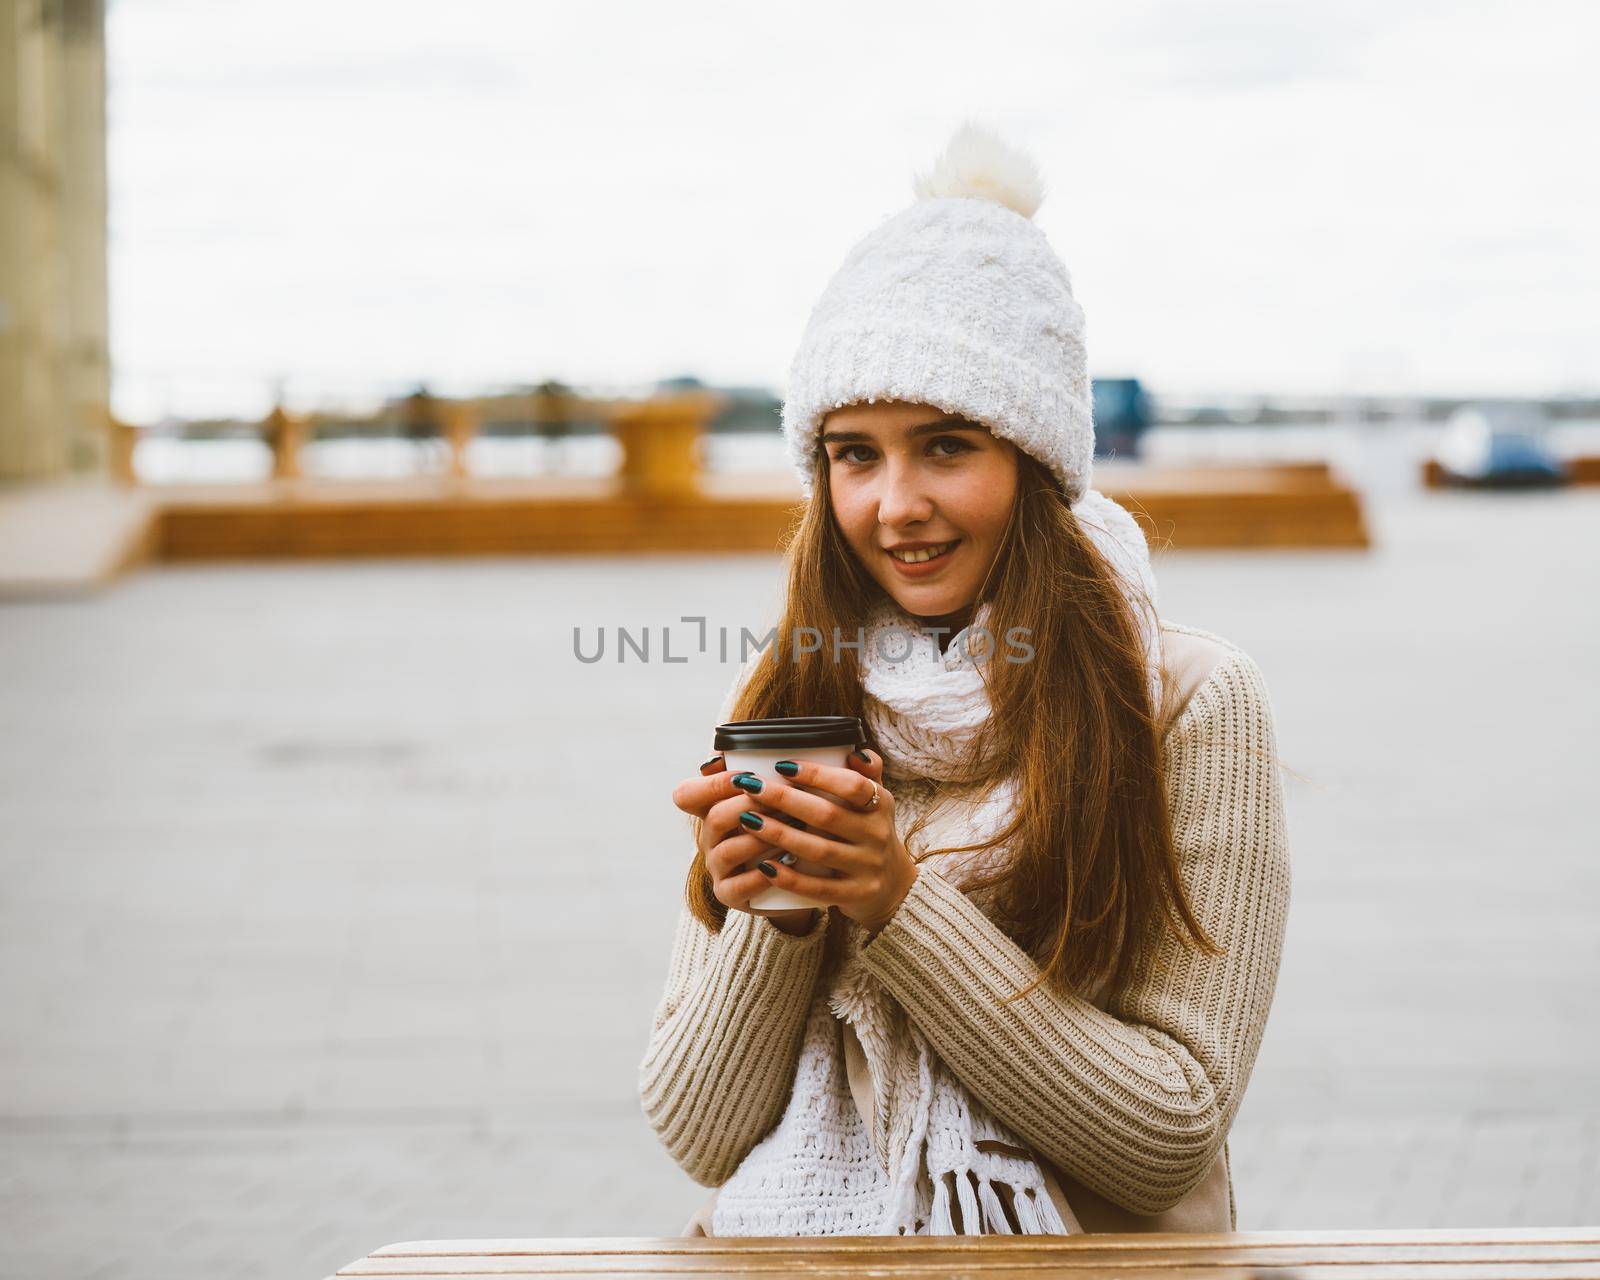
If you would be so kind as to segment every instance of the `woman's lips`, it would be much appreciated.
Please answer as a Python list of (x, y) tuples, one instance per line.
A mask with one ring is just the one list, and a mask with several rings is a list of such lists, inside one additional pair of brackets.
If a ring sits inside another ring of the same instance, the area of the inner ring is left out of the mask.
[(938, 556), (912, 564), (901, 560), (886, 550), (885, 554), (899, 574), (910, 579), (917, 579), (928, 576), (941, 570), (952, 559), (961, 544), (959, 539)]

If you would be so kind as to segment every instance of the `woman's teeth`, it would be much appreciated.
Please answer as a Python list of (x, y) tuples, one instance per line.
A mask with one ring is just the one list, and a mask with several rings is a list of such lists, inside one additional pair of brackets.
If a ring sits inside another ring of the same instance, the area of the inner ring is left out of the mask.
[(906, 563), (920, 563), (931, 559), (943, 554), (955, 546), (958, 542), (952, 541), (932, 547), (909, 552), (892, 551), (888, 552), (895, 558)]

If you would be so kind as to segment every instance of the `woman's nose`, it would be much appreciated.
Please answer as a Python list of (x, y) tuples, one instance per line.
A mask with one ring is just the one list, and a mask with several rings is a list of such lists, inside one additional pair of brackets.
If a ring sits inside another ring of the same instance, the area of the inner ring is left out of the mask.
[(927, 493), (923, 478), (918, 468), (909, 465), (892, 463), (884, 469), (882, 485), (878, 496), (879, 522), (886, 525), (897, 526), (924, 521), (932, 515), (932, 503)]

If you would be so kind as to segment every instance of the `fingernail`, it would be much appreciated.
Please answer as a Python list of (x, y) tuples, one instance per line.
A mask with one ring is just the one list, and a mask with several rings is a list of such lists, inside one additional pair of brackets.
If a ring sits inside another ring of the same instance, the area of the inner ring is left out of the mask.
[(739, 821), (747, 828), (753, 830), (759, 830), (764, 826), (763, 819), (757, 814), (747, 810), (739, 815)]
[(870, 757), (870, 753), (862, 750), (856, 750), (851, 753), (851, 758), (860, 760), (862, 763), (870, 765), (872, 761)]
[(740, 772), (731, 779), (733, 785), (750, 793), (759, 793), (762, 788), (762, 780), (757, 776), (748, 772)]
[(764, 861), (757, 864), (757, 870), (769, 878), (775, 878), (777, 874), (776, 869), (771, 866), (769, 862)]
[(783, 865), (792, 866), (797, 860), (797, 856), (792, 852), (784, 852), (778, 859)]
[(705, 761), (699, 766), (699, 770), (703, 773), (713, 766), (717, 766), (722, 764), (724, 760), (723, 755), (718, 754)]
[(799, 771), (799, 766), (796, 762), (788, 760), (781, 760), (775, 763), (775, 768), (782, 776), (791, 778), (796, 776)]

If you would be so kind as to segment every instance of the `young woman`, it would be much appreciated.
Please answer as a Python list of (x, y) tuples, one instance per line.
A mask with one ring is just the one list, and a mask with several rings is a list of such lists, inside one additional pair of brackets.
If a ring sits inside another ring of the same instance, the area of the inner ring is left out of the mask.
[[(1081, 320), (1066, 271), (1031, 218), (1042, 194), (1030, 160), (972, 125), (960, 129), (912, 204), (854, 247), (818, 302), (792, 369), (783, 427), (808, 503), (787, 551), (789, 594), (773, 643), (744, 662), (718, 718), (860, 715), (868, 744), (846, 767), (778, 763), (778, 778), (729, 773), (716, 756), (673, 792), (697, 841), (665, 987), (639, 1073), (642, 1107), (670, 1154), (695, 1180), (719, 1189), (685, 1231), (735, 1235), (1231, 1230), (1237, 1226), (1226, 1140), (1255, 1061), (1275, 988), (1290, 896), (1290, 869), (1270, 707), (1261, 671), (1242, 650), (1212, 634), (1158, 619), (1145, 540), (1129, 514), (1088, 486), (1093, 439)], [(755, 915), (748, 901), (769, 884), (792, 888), (827, 907)], [(830, 877), (801, 875), (796, 858), (828, 867)]]

